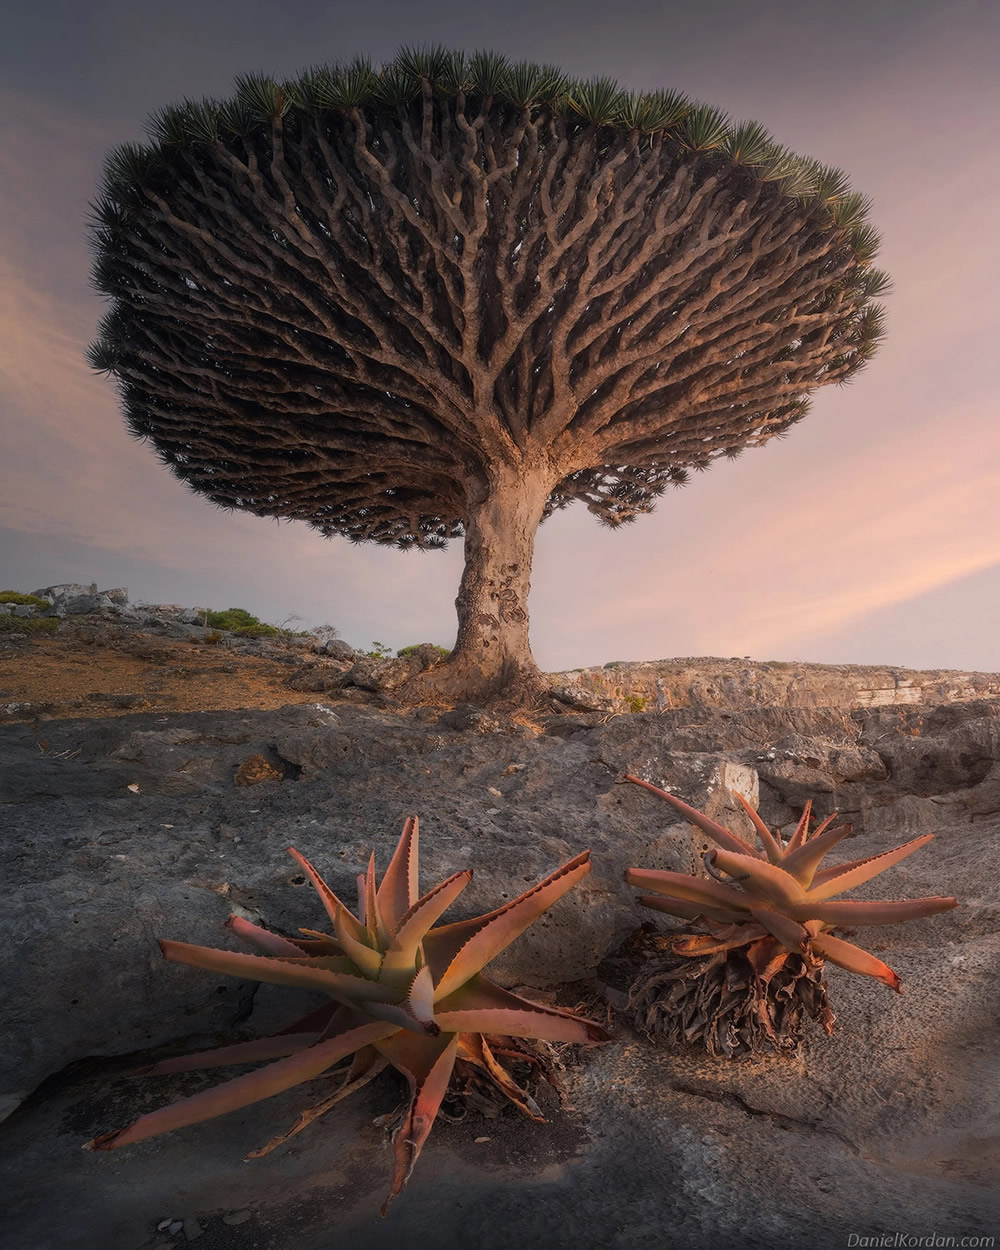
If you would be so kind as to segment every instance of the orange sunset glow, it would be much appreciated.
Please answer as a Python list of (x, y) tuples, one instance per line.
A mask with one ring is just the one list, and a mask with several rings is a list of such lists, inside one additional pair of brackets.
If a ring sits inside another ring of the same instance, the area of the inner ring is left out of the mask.
[(892, 275), (886, 343), (852, 384), (818, 391), (811, 414), (783, 439), (716, 466), (661, 498), (654, 514), (610, 533), (577, 504), (546, 522), (538, 533), (530, 606), (534, 655), (547, 672), (621, 659), (711, 655), (998, 670), (1000, 599), (1000, 429), (994, 376), (998, 182), (995, 67), (1000, 9), (989, 6), (889, 5), (897, 20), (874, 17), (866, 33), (848, 21), (827, 32), (823, 7), (702, 5), (675, 23), (667, 6), (642, 6), (643, 21), (614, 20), (594, 5), (575, 5), (571, 30), (550, 5), (528, 31), (499, 9), (435, 17), (433, 6), (303, 4), (294, 23), (257, 1), (239, 6), (239, 22), (222, 20), (231, 5), (62, 4), (10, 10), (0, 91), (0, 586), (25, 591), (63, 581), (129, 586), (133, 599), (246, 607), (268, 621), (330, 622), (353, 644), (453, 643), (462, 543), (443, 553), (407, 553), (323, 538), (304, 526), (222, 512), (188, 491), (125, 431), (114, 384), (90, 371), (84, 356), (105, 305), (90, 287), (85, 223), (107, 149), (140, 136), (145, 115), (174, 99), (226, 94), (235, 73), (263, 67), (277, 74), (360, 52), (379, 61), (407, 42), (438, 41), (554, 61), (580, 76), (610, 74), (632, 89), (671, 85), (764, 125), (787, 146), (840, 167), (875, 201), (872, 216), (884, 239), (878, 264)]

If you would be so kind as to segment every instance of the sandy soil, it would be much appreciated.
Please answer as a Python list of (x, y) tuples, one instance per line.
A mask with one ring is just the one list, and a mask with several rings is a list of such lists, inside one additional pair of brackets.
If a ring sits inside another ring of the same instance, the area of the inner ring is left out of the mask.
[(25, 638), (11, 635), (0, 636), (0, 720), (10, 722), (129, 714), (138, 711), (185, 712), (207, 710), (272, 709), (291, 704), (315, 702), (316, 694), (288, 689), (283, 683), (308, 653), (289, 647), (281, 659), (244, 655), (219, 645), (170, 640), (139, 632), (105, 627), (63, 626), (57, 636)]

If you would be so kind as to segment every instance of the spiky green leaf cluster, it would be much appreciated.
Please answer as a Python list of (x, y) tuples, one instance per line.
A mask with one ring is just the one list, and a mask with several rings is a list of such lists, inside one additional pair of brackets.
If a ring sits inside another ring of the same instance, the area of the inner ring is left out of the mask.
[(869, 264), (877, 248), (877, 236), (866, 223), (871, 201), (850, 189), (843, 172), (793, 153), (776, 143), (757, 121), (733, 122), (720, 110), (672, 91), (636, 92), (625, 90), (612, 78), (573, 79), (557, 67), (528, 61), (515, 62), (495, 51), (464, 52), (436, 46), (402, 47), (394, 58), (378, 66), (362, 56), (346, 63), (310, 67), (285, 82), (262, 74), (238, 75), (231, 99), (184, 100), (153, 115), (146, 124), (151, 143), (143, 148), (128, 143), (112, 152), (106, 163), (103, 196), (124, 202), (174, 148), (188, 144), (231, 144), (268, 131), (275, 123), (293, 127), (299, 118), (356, 111), (372, 116), (417, 108), (425, 91), (438, 103), (488, 105), (497, 112), (526, 110), (535, 118), (542, 112), (573, 125), (592, 127), (608, 133), (626, 131), (672, 143), (700, 158), (729, 161), (794, 198), (818, 203), (854, 248), (856, 231), (863, 227), (870, 232), (856, 239), (859, 262)]
[(357, 914), (346, 907), (305, 857), (288, 848), (316, 889), (331, 924), (332, 934), (302, 928), (303, 939), (286, 939), (233, 915), (229, 930), (258, 953), (248, 955), (172, 941), (160, 941), (165, 958), (216, 973), (320, 991), (331, 1001), (272, 1037), (164, 1061), (147, 1070), (157, 1074), (270, 1060), (277, 1062), (146, 1115), (124, 1129), (94, 1138), (93, 1149), (109, 1150), (235, 1110), (312, 1079), (353, 1054), (354, 1058), (343, 1087), (328, 1105), (389, 1063), (405, 1075), (412, 1091), (409, 1106), (394, 1136), (396, 1165), (389, 1203), (404, 1187), (436, 1117), (457, 1059), (480, 1069), (519, 1108), (538, 1120), (538, 1109), (492, 1054), (488, 1038), (589, 1042), (609, 1040), (605, 1030), (567, 1010), (537, 1004), (500, 988), (482, 974), (482, 968), (590, 871), (589, 852), (582, 853), (519, 897), (487, 915), (440, 926), (435, 923), (471, 881), (472, 870), (459, 871), (420, 897), (418, 886), (418, 820), (411, 816), (381, 883), (376, 883), (374, 854), (359, 881)]
[[(682, 873), (631, 868), (625, 872), (628, 883), (656, 892), (639, 899), (645, 906), (689, 920), (703, 920), (737, 926), (728, 941), (733, 948), (769, 936), (790, 953), (809, 951), (851, 971), (872, 977), (899, 991), (898, 974), (867, 951), (829, 932), (839, 926), (894, 924), (943, 912), (957, 905), (955, 897), (933, 897), (901, 901), (840, 900), (837, 896), (870, 880), (932, 840), (929, 833), (887, 852), (821, 870), (821, 861), (832, 848), (853, 831), (850, 823), (832, 827), (836, 812), (809, 834), (811, 807), (808, 803), (791, 838), (785, 844), (779, 832), (772, 832), (742, 796), (737, 796), (755, 828), (762, 850), (669, 793), (629, 773), (627, 779), (659, 795), (718, 845), (705, 856), (711, 872), (725, 874), (720, 880), (705, 880)], [(700, 953), (709, 948), (689, 945), (685, 953)]]

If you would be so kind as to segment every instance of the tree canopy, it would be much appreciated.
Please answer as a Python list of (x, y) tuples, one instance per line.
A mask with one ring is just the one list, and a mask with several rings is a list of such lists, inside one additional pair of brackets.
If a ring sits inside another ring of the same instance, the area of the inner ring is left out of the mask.
[[(671, 91), (629, 93), (607, 78), (580, 82), (552, 67), (433, 48), (404, 50), (380, 69), (365, 60), (308, 70), (292, 81), (243, 75), (230, 99), (172, 104), (148, 120), (149, 144), (125, 144), (110, 154), (94, 211), (95, 285), (114, 300), (89, 356), (94, 367), (118, 378), (129, 425), (183, 481), (221, 506), (305, 521), (325, 534), (425, 549), (465, 535), (467, 557), (454, 666), (476, 647), (480, 669), (525, 656), (531, 543), (538, 521), (577, 498), (610, 526), (631, 520), (689, 472), (785, 432), (805, 415), (812, 389), (851, 378), (869, 360), (882, 336), (884, 275), (872, 265), (879, 244), (866, 200), (838, 170), (786, 151), (755, 122), (740, 123)], [(503, 642), (505, 619), (524, 636)]]

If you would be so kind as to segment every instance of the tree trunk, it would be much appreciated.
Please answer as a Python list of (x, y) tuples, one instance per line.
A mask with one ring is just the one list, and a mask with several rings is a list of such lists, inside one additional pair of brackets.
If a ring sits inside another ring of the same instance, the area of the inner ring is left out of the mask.
[(490, 466), (488, 481), (469, 497), (465, 532), (465, 567), (457, 599), (458, 634), (451, 658), (417, 677), (411, 693), (445, 697), (454, 701), (483, 702), (499, 698), (522, 702), (541, 695), (548, 686), (530, 653), (528, 599), (535, 534), (553, 483), (546, 468), (502, 464)]

